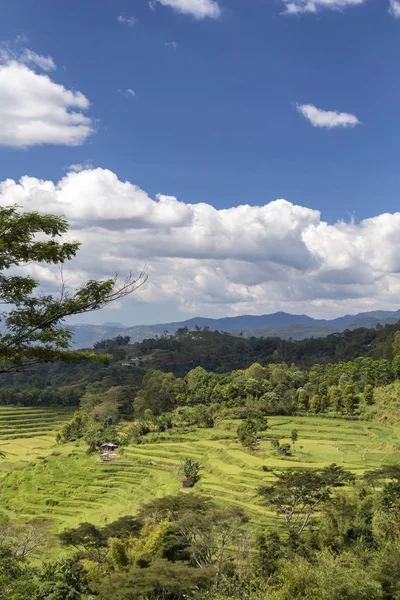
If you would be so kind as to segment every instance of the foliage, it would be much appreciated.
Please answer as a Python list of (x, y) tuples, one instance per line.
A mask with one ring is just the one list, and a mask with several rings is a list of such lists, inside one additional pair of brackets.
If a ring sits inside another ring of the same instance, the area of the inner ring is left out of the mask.
[(63, 443), (69, 441), (73, 441), (79, 439), (84, 433), (88, 418), (86, 413), (79, 411), (75, 412), (71, 421), (63, 425), (61, 429), (57, 435), (57, 441)]
[(59, 297), (37, 293), (38, 282), (30, 276), (17, 275), (17, 268), (34, 262), (60, 265), (76, 256), (80, 244), (76, 242), (60, 242), (60, 238), (68, 231), (68, 224), (63, 218), (53, 215), (40, 215), (36, 212), (20, 212), (17, 206), (4, 207), (0, 208), (0, 301), (13, 307), (7, 312), (1, 313), (0, 317), (6, 331), (0, 335), (0, 372), (5, 373), (36, 364), (58, 360), (71, 361), (79, 361), (99, 358), (95, 354), (68, 350), (71, 335), (68, 329), (59, 326), (66, 317), (96, 310), (135, 291), (147, 279), (142, 273), (137, 280), (130, 275), (121, 286), (117, 288), (117, 278), (101, 281), (90, 280), (72, 293), (68, 292), (63, 282)]
[(331, 600), (379, 600), (383, 598), (381, 587), (356, 556), (345, 554), (337, 558), (324, 551), (319, 556), (317, 565), (313, 564), (300, 556), (296, 557), (293, 561), (285, 561), (279, 571), (279, 584), (267, 584), (265, 591), (267, 599), (276, 600), (313, 600), (320, 598)]
[(254, 449), (257, 445), (258, 441), (257, 436), (258, 429), (257, 424), (254, 420), (250, 419), (245, 419), (239, 426), (237, 430), (237, 435), (239, 440), (244, 447)]
[(82, 594), (90, 591), (89, 589), (85, 570), (80, 563), (72, 560), (58, 559), (55, 563), (44, 564), (39, 576), (39, 583), (32, 600), (82, 600)]
[(81, 523), (77, 528), (63, 531), (59, 536), (61, 543), (66, 546), (72, 546), (84, 557), (95, 562), (102, 563), (105, 559), (106, 554), (107, 538), (103, 531), (91, 523)]
[(336, 465), (332, 464), (321, 471), (295, 471), (290, 469), (285, 472), (275, 474), (277, 480), (275, 484), (259, 487), (259, 494), (266, 504), (276, 509), (277, 513), (283, 517), (288, 530), (296, 534), (301, 534), (309, 523), (312, 516), (321, 504), (329, 500), (333, 489), (354, 481), (354, 474)]
[[(24, 600), (28, 597), (34, 600), (82, 600), (88, 598), (146, 599), (182, 600), (186, 598), (228, 600), (280, 600), (326, 598), (330, 600), (397, 600), (400, 592), (398, 573), (400, 566), (400, 528), (395, 526), (392, 536), (384, 538), (374, 527), (375, 518), (383, 511), (387, 517), (398, 511), (399, 483), (395, 478), (376, 491), (361, 484), (348, 489), (347, 484), (353, 481), (352, 474), (339, 467), (332, 465), (320, 471), (308, 472), (291, 470), (282, 473), (276, 485), (286, 484), (289, 494), (297, 495), (307, 511), (313, 502), (314, 528), (303, 528), (303, 536), (298, 536), (302, 526), (289, 528), (288, 535), (279, 535), (275, 532), (253, 534), (247, 515), (238, 507), (220, 507), (206, 497), (182, 494), (156, 499), (141, 508), (138, 518), (124, 517), (102, 528), (86, 523), (61, 535), (63, 542), (79, 551), (72, 559), (42, 564), (34, 568), (15, 557), (11, 551), (0, 553), (0, 593), (6, 599)], [(378, 478), (390, 476), (391, 470), (385, 468), (375, 473)], [(297, 473), (300, 477), (294, 487), (293, 480)]]
[(201, 466), (198, 462), (189, 457), (184, 459), (181, 465), (180, 470), (183, 475), (194, 484), (198, 482), (200, 478), (199, 471), (200, 473)]
[(159, 415), (163, 413), (168, 412), (175, 407), (178, 395), (183, 391), (184, 385), (182, 381), (178, 379), (171, 373), (166, 374), (160, 371), (149, 369), (143, 380), (143, 389), (139, 391), (134, 400), (134, 407), (136, 415), (143, 415), (146, 409), (150, 409), (155, 416)]
[(133, 567), (121, 574), (113, 573), (104, 578), (98, 588), (98, 596), (99, 600), (136, 600), (140, 598), (163, 600), (184, 600), (200, 589), (206, 590), (210, 585), (213, 574), (213, 569), (198, 569), (181, 562), (170, 562), (164, 559), (157, 559), (147, 568)]

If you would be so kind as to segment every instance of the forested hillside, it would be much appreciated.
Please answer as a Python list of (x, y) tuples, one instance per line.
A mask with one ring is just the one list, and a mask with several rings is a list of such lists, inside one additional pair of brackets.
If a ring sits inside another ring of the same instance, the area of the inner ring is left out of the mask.
[(150, 368), (172, 373), (181, 378), (198, 365), (209, 372), (224, 373), (245, 368), (256, 362), (263, 365), (285, 363), (306, 369), (315, 364), (326, 364), (350, 361), (362, 356), (377, 360), (383, 359), (391, 361), (393, 357), (393, 343), (396, 332), (400, 330), (399, 323), (373, 329), (362, 328), (337, 334), (332, 334), (324, 338), (295, 341), (288, 341), (277, 338), (244, 338), (218, 332), (197, 329), (193, 331), (181, 329), (174, 335), (164, 335), (156, 339), (149, 339), (139, 343), (129, 344), (129, 336), (122, 336), (96, 343), (94, 349), (99, 354), (110, 354), (109, 364), (87, 362), (76, 364), (58, 363), (34, 367), (22, 373), (4, 374), (0, 380), (0, 402), (31, 405), (37, 404), (50, 405), (55, 404), (76, 405), (87, 384), (104, 380), (105, 385), (133, 385), (140, 386), (146, 370)]

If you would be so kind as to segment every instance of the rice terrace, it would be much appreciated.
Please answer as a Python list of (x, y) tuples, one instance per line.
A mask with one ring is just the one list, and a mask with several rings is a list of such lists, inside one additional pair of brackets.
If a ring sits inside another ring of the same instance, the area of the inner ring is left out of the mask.
[[(100, 463), (98, 455), (87, 455), (84, 442), (56, 444), (56, 434), (61, 425), (73, 415), (70, 409), (0, 407), (0, 450), (7, 455), (0, 465), (0, 504), (7, 515), (21, 521), (43, 516), (52, 520), (52, 530), (56, 533), (85, 521), (102, 525), (124, 515), (135, 514), (141, 504), (155, 497), (177, 493), (181, 488), (178, 468), (183, 459), (188, 456), (201, 462), (201, 478), (194, 492), (207, 494), (223, 505), (235, 504), (242, 507), (251, 514), (255, 521), (270, 527), (279, 526), (276, 515), (262, 506), (257, 500), (256, 491), (261, 482), (273, 481), (273, 474), (263, 471), (264, 466), (272, 470), (321, 468), (332, 463), (344, 466), (359, 475), (370, 469), (386, 464), (398, 464), (400, 444), (399, 429), (374, 423), (326, 417), (270, 417), (268, 430), (254, 452), (244, 449), (237, 440), (236, 431), (239, 421), (222, 420), (213, 428), (166, 432), (150, 443), (123, 448), (117, 460), (110, 463)], [(291, 457), (277, 456), (271, 447), (271, 440), (275, 437), (290, 442), (290, 434), (294, 427), (298, 430), (298, 438)]]

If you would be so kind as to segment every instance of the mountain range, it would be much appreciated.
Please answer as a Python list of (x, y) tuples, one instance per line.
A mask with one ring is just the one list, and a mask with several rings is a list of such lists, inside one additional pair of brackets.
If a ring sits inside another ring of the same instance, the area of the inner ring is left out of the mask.
[(198, 317), (183, 321), (151, 325), (125, 326), (119, 323), (107, 322), (101, 325), (80, 324), (71, 325), (74, 346), (78, 348), (87, 348), (92, 347), (94, 343), (103, 339), (109, 339), (119, 335), (130, 336), (131, 343), (138, 342), (161, 335), (165, 332), (173, 335), (179, 328), (186, 327), (190, 329), (207, 327), (211, 330), (231, 333), (233, 335), (248, 337), (279, 337), (283, 339), (303, 339), (313, 337), (323, 337), (332, 333), (360, 327), (374, 328), (378, 325), (394, 323), (400, 320), (400, 310), (395, 311), (374, 311), (344, 316), (329, 320), (325, 319), (315, 319), (306, 315), (295, 315), (283, 312), (258, 316), (248, 315), (215, 319), (210, 318)]

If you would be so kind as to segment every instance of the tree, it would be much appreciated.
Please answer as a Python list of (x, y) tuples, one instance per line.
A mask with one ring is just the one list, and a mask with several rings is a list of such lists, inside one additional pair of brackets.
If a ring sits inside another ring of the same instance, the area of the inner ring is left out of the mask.
[(135, 413), (139, 416), (143, 415), (146, 409), (150, 409), (156, 417), (175, 408), (177, 396), (185, 391), (186, 383), (181, 379), (177, 379), (173, 373), (164, 373), (158, 370), (149, 369), (143, 379), (143, 389), (139, 390), (134, 400), (134, 407)]
[(136, 279), (131, 274), (117, 287), (118, 277), (101, 281), (90, 280), (71, 293), (62, 282), (59, 297), (39, 292), (39, 282), (29, 275), (18, 275), (18, 268), (32, 263), (61, 265), (75, 257), (80, 246), (79, 242), (63, 242), (59, 240), (68, 230), (68, 224), (64, 218), (50, 214), (40, 215), (36, 212), (20, 212), (17, 205), (9, 207), (0, 207), (0, 304), (11, 306), (10, 310), (0, 313), (0, 318), (5, 332), (0, 334), (0, 373), (18, 371), (35, 364), (56, 361), (80, 361), (99, 357), (95, 354), (69, 350), (71, 335), (69, 329), (60, 326), (66, 317), (72, 316), (97, 310), (133, 292), (145, 282), (147, 277), (143, 271)]
[(274, 507), (279, 515), (283, 516), (288, 530), (293, 533), (301, 534), (309, 522), (312, 516), (320, 505), (331, 497), (332, 490), (354, 481), (354, 474), (336, 465), (332, 464), (321, 471), (295, 471), (290, 469), (282, 473), (276, 473), (277, 480), (275, 484), (259, 487), (259, 494), (267, 506)]
[(395, 480), (400, 484), (400, 465), (393, 464), (395, 465), (384, 465), (380, 468), (369, 470), (364, 474), (364, 478), (368, 483), (373, 485), (377, 481), (385, 479), (391, 479)]
[(308, 401), (309, 403), (308, 395), (306, 390), (302, 388), (301, 387), (298, 391), (297, 402), (297, 409), (300, 411), (304, 411), (308, 409)]
[(187, 402), (190, 404), (202, 404), (209, 400), (209, 394), (208, 385), (212, 377), (206, 370), (199, 366), (190, 371), (186, 376), (187, 388)]
[(119, 443), (119, 440), (117, 428), (114, 426), (104, 426), (98, 423), (92, 422), (87, 425), (85, 432), (83, 437), (88, 446), (87, 452), (88, 454), (93, 453), (100, 450), (102, 445), (111, 441), (113, 443)]
[(200, 478), (199, 472), (201, 467), (200, 463), (190, 458), (186, 458), (181, 465), (180, 470), (183, 475), (194, 484), (198, 482)]
[(238, 439), (245, 448), (249, 448), (253, 449), (257, 446), (258, 440), (257, 438), (258, 426), (256, 421), (252, 419), (247, 419), (239, 425), (237, 431)]
[(276, 439), (275, 439), (273, 440), (272, 440), (271, 444), (274, 449), (278, 454), (287, 456), (290, 455), (290, 451), (291, 447), (289, 443), (280, 443), (280, 440)]
[(64, 443), (68, 441), (73, 441), (79, 439), (84, 434), (85, 428), (87, 424), (87, 415), (83, 412), (78, 411), (75, 412), (71, 421), (63, 425), (60, 431), (57, 435), (57, 441)]
[(0, 547), (0, 598), (8, 599), (11, 598), (18, 600), (25, 598), (32, 598), (36, 587), (34, 581), (35, 573), (35, 569), (27, 564), (24, 559), (15, 555), (10, 546), (1, 544)]
[(329, 395), (330, 402), (335, 412), (341, 412), (343, 404), (342, 400), (342, 396), (341, 389), (337, 386), (332, 386), (329, 390), (328, 396)]
[(374, 390), (372, 385), (371, 384), (368, 384), (364, 387), (363, 394), (366, 405), (373, 405), (374, 401)]
[(215, 566), (215, 575), (213, 589), (215, 593), (218, 589), (224, 565), (229, 558), (228, 551), (230, 547), (234, 546), (243, 535), (243, 526), (249, 520), (241, 508), (233, 506), (225, 509), (213, 508), (204, 514), (198, 514), (194, 512), (186, 513), (177, 522), (177, 528), (187, 543), (193, 561), (199, 569), (203, 569)]
[(291, 439), (294, 446), (297, 441), (298, 439), (298, 431), (297, 429), (293, 429), (291, 433)]
[(157, 498), (150, 502), (141, 506), (138, 516), (139, 522), (148, 519), (152, 522), (159, 522), (166, 519), (177, 521), (187, 513), (193, 512), (197, 514), (205, 514), (216, 507), (213, 501), (207, 496), (179, 494), (175, 496), (166, 496)]
[(115, 521), (114, 521), (103, 527), (102, 531), (106, 538), (115, 538), (123, 540), (136, 536), (140, 530), (142, 523), (135, 517), (127, 515), (119, 518)]
[(6, 517), (2, 517), (0, 521), (0, 546), (8, 547), (12, 548), (14, 558), (23, 560), (27, 558), (38, 558), (50, 544), (49, 528), (50, 522), (44, 519), (35, 519), (26, 523), (24, 526), (17, 526)]
[(102, 579), (98, 589), (98, 600), (132, 600), (136, 599), (181, 600), (194, 597), (201, 590), (205, 591), (210, 587), (215, 570), (211, 567), (204, 569), (197, 569), (180, 561), (170, 562), (164, 559), (156, 559), (147, 568), (133, 567), (122, 573), (112, 573)]
[(354, 389), (353, 384), (349, 383), (345, 385), (343, 395), (343, 405), (346, 410), (347, 414), (352, 414), (354, 411), (356, 404), (356, 398), (354, 394)]
[(127, 548), (126, 544), (117, 538), (110, 538), (108, 541), (108, 548), (109, 546), (108, 556), (113, 566), (116, 571), (122, 571), (129, 563), (129, 558), (127, 552)]
[(318, 394), (314, 394), (316, 395), (313, 395), (310, 401), (309, 408), (310, 412), (317, 413), (321, 412), (322, 408), (322, 403), (321, 398)]
[(393, 374), (396, 379), (399, 379), (400, 377), (400, 354), (396, 354), (393, 359), (392, 362), (392, 366)]
[(100, 564), (104, 561), (106, 554), (107, 538), (104, 532), (91, 523), (85, 522), (87, 523), (81, 523), (77, 528), (66, 530), (58, 536), (62, 544), (68, 546), (72, 546), (90, 560), (91, 560)]
[(79, 561), (75, 561), (66, 559), (58, 559), (56, 562), (44, 565), (39, 575), (39, 585), (33, 597), (33, 600), (81, 600), (84, 596), (82, 594), (89, 591), (88, 589), (85, 570)]

